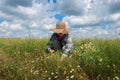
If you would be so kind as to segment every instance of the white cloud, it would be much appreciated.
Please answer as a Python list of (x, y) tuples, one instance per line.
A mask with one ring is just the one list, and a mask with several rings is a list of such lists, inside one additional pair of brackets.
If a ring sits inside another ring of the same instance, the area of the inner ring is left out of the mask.
[[(64, 19), (65, 23), (66, 21), (67, 23), (71, 28), (71, 30), (75, 37), (76, 33), (80, 35), (77, 35), (78, 38), (78, 36), (83, 37), (90, 37), (88, 36), (92, 37), (96, 36), (97, 37), (101, 37), (105, 38), (106, 36), (108, 38), (112, 37), (116, 37), (118, 35), (118, 31), (120, 30), (116, 29), (119, 27), (120, 18), (120, 14), (118, 13), (120, 8), (116, 5), (119, 3), (119, 0), (114, 1), (112, 0), (100, 0), (102, 1), (94, 0), (89, 0), (87, 1), (85, 0), (87, 5), (87, 6), (88, 7), (84, 8), (86, 6), (82, 6), (79, 8), (80, 7), (75, 8), (73, 5), (74, 8), (78, 10), (82, 8), (85, 11), (84, 14), (80, 14), (78, 11), (77, 13), (79, 13), (79, 15), (71, 14), (72, 15), (67, 15)], [(92, 28), (92, 30), (88, 30), (85, 28), (90, 27)], [(70, 3), (73, 1), (69, 0), (72, 1), (68, 3), (70, 4), (66, 6), (68, 7), (72, 5)], [(114, 10), (110, 9), (113, 7), (116, 9)], [(64, 7), (64, 10), (69, 9), (65, 7)], [(74, 2), (81, 2), (77, 0), (77, 1)], [(64, 4), (62, 5), (64, 6)], [(92, 1), (94, 2), (91, 2)], [(72, 10), (71, 11), (72, 13)], [(72, 31), (73, 30), (75, 31)]]
[(88, 16), (84, 15), (86, 16), (67, 16), (63, 19), (66, 21), (67, 21), (72, 25), (80, 25), (93, 24), (99, 22), (99, 18), (93, 15), (94, 16)]
[(9, 37), (11, 33), (12, 32), (7, 32), (5, 35), (5, 37)]
[(111, 37), (115, 37), (120, 31), (119, 27), (120, 25), (120, 5), (119, 7), (120, 0), (77, 0), (57, 0), (57, 3), (53, 3), (52, 0), (51, 1), (48, 5), (47, 0), (32, 0), (19, 3), (13, 0), (12, 2), (8, 0), (4, 0), (6, 1), (0, 2), (0, 18), (4, 19), (4, 21), (0, 23), (0, 36), (17, 37), (24, 37), (28, 36), (29, 27), (31, 31), (31, 35), (35, 36), (36, 37), (46, 37), (50, 33), (49, 29), (53, 28), (58, 20), (56, 20), (53, 16), (58, 13), (60, 14), (64, 14), (65, 16), (63, 20), (67, 25), (74, 37), (77, 33), (77, 36), (84, 38), (97, 36), (98, 37), (107, 37), (105, 36)]
[(22, 13), (23, 13), (27, 15), (35, 15), (36, 14), (36, 10), (35, 10), (32, 8), (28, 7), (18, 6), (18, 10)]
[(120, 21), (119, 21), (117, 22), (116, 22), (115, 26), (120, 27)]
[(111, 19), (115, 21), (119, 20), (120, 18), (120, 13), (116, 13), (116, 14), (111, 15)]
[(108, 31), (101, 29), (97, 29), (99, 30), (96, 30), (98, 35), (103, 35), (101, 34), (106, 35), (108, 34)]
[(9, 28), (12, 30), (22, 30), (22, 26), (19, 24), (11, 24)]
[(87, 0), (61, 0), (57, 2), (58, 7), (57, 5), (58, 10), (64, 14), (71, 15), (82, 15), (86, 12), (85, 11), (88, 1)]
[(0, 27), (8, 27), (9, 23), (7, 21), (3, 21), (0, 25)]
[[(33, 33), (35, 37), (36, 36), (37, 36), (41, 35), (43, 36), (41, 37), (45, 37), (47, 35), (42, 35), (43, 34), (47, 32), (50, 28), (54, 27), (54, 23), (55, 24), (57, 20), (54, 18), (49, 17), (52, 16), (56, 13), (54, 12), (48, 11), (53, 7), (52, 5), (54, 4), (49, 4), (47, 3), (43, 0), (42, 2), (36, 3), (37, 0), (35, 1), (33, 1), (33, 3), (31, 7), (30, 6), (28, 7), (20, 5), (17, 6), (15, 5), (17, 7), (9, 6), (0, 5), (1, 8), (0, 13), (0, 17), (1, 17), (5, 20), (7, 21), (5, 22), (0, 23), (0, 31), (5, 32), (8, 32), (8, 28), (9, 29), (9, 36), (8, 33), (6, 33), (10, 38), (12, 36), (17, 37), (28, 36), (28, 35), (29, 28), (27, 27), (30, 27), (32, 35)], [(1, 34), (3, 35), (1, 36), (6, 36), (5, 34), (0, 33)], [(3, 27), (6, 26), (7, 28)], [(7, 4), (9, 4), (8, 2)], [(35, 31), (32, 31), (33, 30)], [(44, 32), (41, 32), (42, 31)]]

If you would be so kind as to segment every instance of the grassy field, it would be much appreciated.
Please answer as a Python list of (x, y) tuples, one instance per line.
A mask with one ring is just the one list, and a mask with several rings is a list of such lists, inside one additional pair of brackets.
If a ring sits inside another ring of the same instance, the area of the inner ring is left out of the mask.
[(47, 54), (45, 50), (45, 49), (48, 39), (25, 39), (1, 38), (0, 41), (0, 80), (120, 80), (120, 39), (111, 39), (107, 40), (99, 39), (90, 39), (76, 40), (78, 39), (73, 40), (74, 44), (74, 49), (70, 52), (69, 57), (64, 58), (61, 62), (61, 55), (62, 51), (58, 51), (53, 54)]

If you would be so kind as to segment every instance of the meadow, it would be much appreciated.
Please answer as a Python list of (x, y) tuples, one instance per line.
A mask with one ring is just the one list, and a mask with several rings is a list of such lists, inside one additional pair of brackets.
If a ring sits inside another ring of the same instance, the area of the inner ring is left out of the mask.
[(98, 38), (92, 39), (74, 39), (73, 41), (74, 45), (74, 49), (68, 54), (70, 55), (62, 60), (61, 61), (61, 57), (62, 51), (58, 51), (52, 54), (50, 54), (46, 53), (45, 48), (46, 50), (46, 45), (48, 41), (48, 39), (38, 39), (30, 38), (32, 39), (8, 38), (1, 38), (0, 41), (0, 80), (120, 80), (120, 40), (119, 38), (115, 39), (96, 39)]

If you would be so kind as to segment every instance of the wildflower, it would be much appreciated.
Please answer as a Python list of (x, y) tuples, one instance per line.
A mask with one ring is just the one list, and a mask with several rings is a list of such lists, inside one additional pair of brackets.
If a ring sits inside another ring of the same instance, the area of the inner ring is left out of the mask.
[(84, 49), (84, 47), (82, 46), (79, 48)]
[(119, 80), (119, 77), (117, 76), (115, 76), (115, 80)]
[(66, 71), (64, 71), (64, 74), (66, 74)]
[(72, 67), (71, 63), (69, 66), (70, 67)]
[(70, 55), (69, 58), (72, 58), (72, 55)]
[(45, 72), (47, 73), (47, 69)]
[(85, 44), (83, 45), (86, 47), (89, 45)]
[(55, 79), (59, 77), (57, 76), (54, 77)]
[(28, 80), (28, 78), (25, 78), (25, 80)]
[(107, 65), (108, 68), (110, 68), (110, 65)]
[(80, 65), (78, 65), (77, 68), (80, 68)]
[(69, 72), (72, 73), (72, 71)]
[(74, 77), (74, 75), (70, 76), (71, 79), (75, 78)]
[(66, 79), (69, 79), (69, 76), (66, 76)]
[(93, 45), (92, 42), (89, 42), (90, 45)]
[(69, 72), (71, 73), (75, 70), (73, 69)]
[(39, 69), (42, 71), (44, 69)]
[(113, 63), (113, 67), (116, 67), (115, 63), (114, 65)]
[(102, 58), (100, 58), (99, 61), (102, 62)]
[(33, 71), (33, 69), (30, 69), (31, 74)]
[(48, 80), (51, 80), (51, 78), (48, 78)]
[(55, 73), (58, 74), (58, 72)]
[(53, 71), (51, 74), (52, 75), (54, 75)]
[(35, 70), (33, 74), (39, 74), (39, 71), (37, 69), (36, 72)]
[(31, 61), (33, 63), (36, 61), (33, 61), (35, 60)]

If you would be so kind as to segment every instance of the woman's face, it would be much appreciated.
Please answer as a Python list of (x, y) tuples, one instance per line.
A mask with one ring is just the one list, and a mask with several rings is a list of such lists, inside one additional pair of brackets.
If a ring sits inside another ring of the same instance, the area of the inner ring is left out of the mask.
[(62, 33), (58, 33), (59, 36), (63, 36), (65, 34)]

